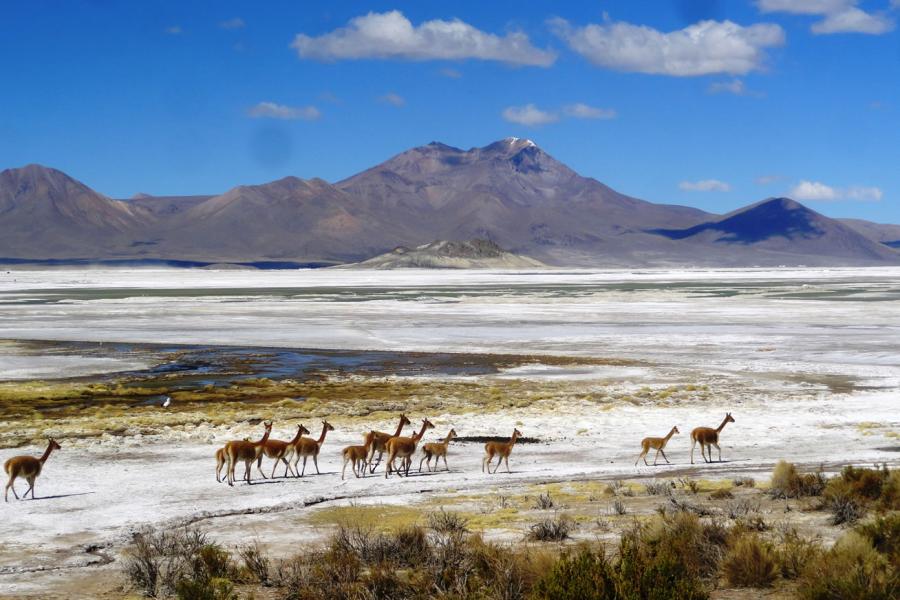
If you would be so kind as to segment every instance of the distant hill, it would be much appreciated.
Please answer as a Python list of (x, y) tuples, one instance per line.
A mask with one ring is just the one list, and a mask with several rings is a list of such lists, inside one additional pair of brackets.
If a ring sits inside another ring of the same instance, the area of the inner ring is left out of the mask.
[(881, 224), (859, 219), (841, 219), (839, 220), (858, 232), (874, 240), (893, 248), (900, 248), (900, 225)]
[(897, 262), (897, 252), (867, 237), (848, 225), (822, 215), (792, 200), (785, 198), (772, 198), (727, 214), (723, 217), (680, 230), (657, 229), (652, 232), (677, 240), (683, 240), (706, 245), (713, 244), (733, 247), (751, 247), (756, 255), (765, 253), (777, 261), (787, 255), (802, 255), (807, 257), (805, 264), (834, 264), (837, 260), (849, 264), (865, 264), (871, 262)]
[(767, 200), (723, 216), (677, 205), (656, 204), (623, 195), (595, 180), (577, 174), (527, 139), (509, 138), (467, 151), (436, 142), (409, 150), (356, 175), (333, 184), (320, 179), (285, 178), (259, 185), (239, 186), (219, 195), (153, 197), (143, 193), (129, 200), (113, 200), (56, 170), (36, 165), (0, 172), (0, 260), (83, 262), (112, 261), (182, 264), (327, 265), (361, 262), (404, 246), (414, 253), (435, 240), (455, 241), (485, 239), (515, 255), (527, 256), (548, 265), (621, 267), (644, 266), (852, 265), (900, 263), (900, 253), (888, 247), (894, 226), (835, 221), (787, 199)]
[(496, 244), (488, 240), (476, 239), (462, 242), (446, 241), (437, 241), (413, 248), (399, 247), (389, 252), (355, 264), (343, 265), (335, 268), (394, 269), (410, 268), (445, 269), (522, 269), (545, 268), (545, 264), (529, 257), (515, 254), (504, 250)]

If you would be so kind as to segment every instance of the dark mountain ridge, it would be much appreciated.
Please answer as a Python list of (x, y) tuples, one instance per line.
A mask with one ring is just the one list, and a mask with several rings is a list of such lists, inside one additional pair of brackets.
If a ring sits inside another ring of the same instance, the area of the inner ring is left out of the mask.
[(608, 267), (712, 265), (725, 266), (796, 264), (897, 264), (900, 253), (869, 237), (863, 228), (836, 221), (787, 199), (769, 199), (721, 217), (689, 207), (653, 203), (623, 195), (596, 180), (579, 175), (528, 140), (509, 138), (467, 151), (436, 142), (403, 152), (372, 168), (333, 184), (320, 179), (285, 178), (259, 185), (239, 186), (215, 196), (157, 197), (144, 195), (127, 201), (109, 199), (59, 171), (35, 165), (0, 172), (0, 258), (23, 260), (69, 260), (182, 261), (202, 263), (332, 264), (361, 261), (400, 246), (416, 247), (438, 240), (460, 241), (481, 238), (551, 265)]

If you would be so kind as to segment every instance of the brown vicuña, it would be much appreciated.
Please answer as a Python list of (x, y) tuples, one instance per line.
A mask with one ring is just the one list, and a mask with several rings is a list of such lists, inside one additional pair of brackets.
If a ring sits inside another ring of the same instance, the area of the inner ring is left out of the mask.
[(16, 478), (21, 477), (28, 481), (29, 487), (23, 495), (22, 499), (26, 498), (30, 490), (32, 497), (34, 501), (34, 487), (36, 478), (40, 475), (44, 464), (49, 457), (53, 450), (58, 450), (62, 448), (53, 438), (49, 438), (47, 447), (42, 456), (38, 458), (26, 455), (13, 457), (7, 460), (4, 464), (4, 469), (9, 478), (5, 491), (4, 498), (8, 502), (8, 491), (12, 488), (15, 498), (19, 499), (14, 487), (14, 482)]
[(266, 441), (263, 447), (263, 452), (257, 460), (257, 466), (260, 473), (265, 479), (266, 477), (261, 468), (261, 463), (264, 455), (275, 460), (274, 461), (271, 477), (274, 479), (276, 469), (279, 461), (283, 462), (286, 467), (284, 477), (287, 477), (289, 471), (295, 473), (292, 469), (288, 459), (294, 450), (295, 445), (304, 433), (309, 435), (310, 431), (300, 424), (293, 439), (289, 441), (270, 439)]
[(303, 458), (303, 464), (302, 471), (299, 476), (304, 476), (308, 457), (312, 455), (317, 474), (320, 474), (317, 463), (317, 458), (328, 431), (333, 431), (335, 428), (326, 421), (322, 421), (323, 427), (320, 437), (316, 440), (304, 437), (299, 438), (294, 445), (294, 460), (293, 465), (296, 476), (297, 465), (301, 457)]
[[(716, 447), (718, 451), (718, 459), (721, 463), (721, 449), (718, 442), (720, 433), (728, 422), (735, 422), (730, 412), (726, 414), (725, 418), (718, 428), (698, 427), (692, 430), (691, 435), (692, 444), (691, 449), (691, 464), (694, 464), (694, 448), (699, 441), (701, 447), (701, 455), (705, 462), (713, 462), (711, 452), (712, 446)], [(703, 449), (708, 449), (709, 459), (708, 461)]]
[(263, 436), (259, 441), (255, 442), (242, 440), (238, 441), (230, 441), (226, 443), (224, 450), (228, 461), (227, 473), (227, 481), (229, 486), (233, 486), (235, 478), (235, 470), (236, 466), (239, 461), (244, 462), (245, 466), (245, 473), (243, 479), (249, 484), (251, 484), (251, 466), (254, 461), (258, 460), (263, 451), (263, 447), (270, 435), (272, 427), (272, 421), (264, 423), (265, 431)]
[(451, 429), (445, 438), (440, 442), (432, 442), (423, 445), (423, 457), (420, 461), (419, 470), (420, 473), (423, 461), (427, 466), (428, 471), (431, 472), (431, 459), (434, 458), (435, 462), (435, 471), (437, 471), (439, 458), (443, 458), (446, 470), (449, 471), (446, 458), (448, 447), (451, 440), (457, 436), (455, 429)]
[(388, 453), (388, 458), (385, 469), (385, 478), (387, 478), (394, 467), (393, 464), (396, 458), (402, 458), (402, 466), (397, 470), (397, 474), (401, 476), (401, 469), (407, 477), (412, 460), (412, 456), (415, 452), (418, 443), (424, 435), (426, 430), (434, 428), (434, 425), (427, 419), (423, 419), (422, 427), (419, 432), (415, 433), (412, 437), (393, 437), (389, 439), (386, 445), (386, 450)]
[(642, 451), (635, 463), (636, 467), (642, 457), (646, 465), (649, 466), (646, 460), (646, 456), (650, 449), (655, 449), (656, 453), (653, 465), (656, 466), (658, 457), (661, 453), (667, 464), (670, 464), (664, 452), (665, 447), (673, 435), (680, 432), (675, 425), (665, 437), (646, 437), (641, 441)]
[[(373, 473), (381, 461), (386, 448), (387, 441), (393, 437), (399, 437), (405, 425), (411, 425), (411, 422), (405, 414), (401, 414), (397, 429), (393, 435), (389, 433), (377, 431), (370, 431), (364, 435), (365, 444), (370, 446), (370, 454), (367, 459), (371, 473)], [(374, 453), (378, 451), (378, 459), (374, 460)]]
[[(216, 476), (217, 482), (224, 482), (226, 479), (221, 477), (221, 471), (223, 467), (227, 462), (227, 458), (226, 453), (224, 445), (222, 448), (217, 449), (215, 454), (216, 458)], [(242, 441), (249, 441), (249, 437), (245, 437)]]
[(367, 463), (370, 447), (368, 442), (372, 439), (367, 436), (367, 443), (364, 445), (353, 445), (343, 448), (342, 453), (343, 458), (342, 477), (344, 480), (346, 467), (348, 463), (352, 463), (353, 474), (358, 478), (366, 476)]
[(498, 455), (498, 462), (493, 472), (496, 473), (500, 466), (501, 462), (505, 462), (507, 472), (510, 473), (508, 463), (508, 459), (517, 440), (523, 434), (517, 429), (514, 430), (509, 441), (505, 443), (501, 442), (486, 442), (485, 449), (486, 454), (482, 462), (482, 471), (485, 472), (485, 464), (487, 467), (487, 472), (491, 473), (490, 468), (490, 464), (494, 457)]

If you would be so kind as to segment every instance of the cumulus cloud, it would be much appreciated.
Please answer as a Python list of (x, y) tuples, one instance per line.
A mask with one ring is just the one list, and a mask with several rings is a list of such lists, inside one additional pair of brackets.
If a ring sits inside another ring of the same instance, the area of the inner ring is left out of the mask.
[(265, 101), (255, 105), (248, 110), (248, 115), (252, 118), (269, 118), (287, 120), (316, 120), (321, 117), (321, 113), (315, 106), (293, 107)]
[(825, 202), (845, 200), (860, 201), (880, 201), (884, 195), (878, 187), (858, 186), (852, 186), (845, 189), (833, 187), (817, 181), (802, 180), (790, 190), (789, 195), (796, 200), (813, 201), (821, 201)]
[(766, 49), (783, 45), (785, 41), (784, 31), (776, 24), (756, 24), (745, 27), (729, 21), (701, 21), (678, 31), (664, 32), (645, 26), (619, 22), (573, 26), (563, 19), (555, 19), (550, 22), (553, 31), (573, 50), (598, 66), (622, 71), (677, 76), (697, 76), (721, 73), (739, 75), (763, 68), (766, 57)]
[(438, 72), (445, 77), (453, 79), (458, 79), (462, 77), (462, 73), (456, 69), (448, 68), (443, 68)]
[(560, 119), (557, 112), (542, 110), (530, 103), (524, 106), (513, 106), (505, 108), (501, 113), (503, 118), (510, 122), (528, 126), (538, 126), (556, 122)]
[(731, 186), (727, 183), (716, 179), (709, 179), (691, 182), (691, 181), (681, 181), (678, 186), (682, 191), (701, 192), (728, 192), (731, 190)]
[[(811, 31), (816, 34), (855, 33), (878, 35), (886, 33), (894, 29), (894, 21), (883, 13), (871, 13), (858, 8), (859, 0), (757, 0), (756, 5), (763, 13), (780, 12), (795, 14), (822, 16), (821, 20), (812, 24)], [(893, 0), (892, 6), (897, 7), (900, 3)]]
[(223, 29), (230, 30), (241, 29), (245, 27), (245, 22), (239, 16), (234, 18), (219, 22), (219, 27)]
[(164, 29), (164, 33), (171, 35), (180, 35), (184, 32), (180, 25), (173, 25)]
[(613, 109), (593, 107), (583, 103), (576, 103), (568, 105), (563, 108), (563, 112), (566, 116), (581, 119), (612, 119), (617, 116), (617, 112)]
[(549, 67), (556, 59), (555, 52), (540, 49), (532, 45), (527, 35), (521, 32), (513, 32), (500, 36), (482, 31), (458, 19), (426, 21), (416, 26), (398, 10), (381, 13), (373, 12), (351, 19), (348, 25), (318, 36), (297, 34), (291, 45), (301, 58), (328, 61), (332, 60), (373, 58), (415, 60), (451, 60), (470, 59), (491, 60), (520, 65)]
[(393, 92), (390, 92), (383, 95), (378, 98), (381, 102), (397, 107), (405, 106), (406, 102), (405, 98)]
[(734, 80), (719, 82), (715, 82), (711, 83), (708, 89), (711, 93), (728, 93), (736, 95), (744, 95), (748, 92), (745, 83), (740, 79), (732, 79)]

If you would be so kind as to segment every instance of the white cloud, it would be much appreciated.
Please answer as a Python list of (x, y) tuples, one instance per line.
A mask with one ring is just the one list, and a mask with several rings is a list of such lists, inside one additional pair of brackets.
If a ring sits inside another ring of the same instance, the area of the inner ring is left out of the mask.
[(832, 187), (820, 182), (802, 180), (790, 190), (789, 195), (796, 200), (815, 201), (838, 201), (842, 200), (863, 201), (880, 201), (884, 194), (878, 187), (861, 186), (854, 186), (844, 189)]
[(180, 25), (173, 25), (164, 29), (164, 33), (171, 35), (180, 35), (184, 32)]
[(288, 120), (316, 120), (321, 117), (321, 113), (315, 106), (295, 107), (281, 105), (271, 102), (260, 102), (248, 110), (248, 115), (253, 118), (270, 118)]
[(462, 73), (456, 69), (448, 68), (443, 68), (438, 72), (445, 77), (454, 79), (458, 79), (462, 77)]
[(234, 18), (219, 22), (219, 27), (223, 29), (230, 30), (241, 29), (245, 27), (245, 22), (239, 16)]
[(789, 194), (793, 199), (809, 201), (834, 201), (839, 199), (839, 195), (836, 189), (820, 182), (815, 182), (803, 180), (796, 185), (790, 190)]
[(848, 199), (860, 201), (880, 201), (883, 196), (883, 191), (876, 187), (853, 186), (847, 189), (845, 195)]
[(528, 126), (538, 126), (556, 122), (559, 120), (559, 116), (556, 112), (541, 110), (533, 104), (528, 104), (520, 107), (513, 106), (505, 108), (502, 112), (502, 117), (506, 120), (510, 122)]
[[(823, 19), (812, 24), (811, 31), (816, 34), (855, 33), (878, 35), (886, 33), (894, 29), (894, 21), (882, 13), (877, 14), (866, 12), (858, 7), (859, 0), (757, 0), (756, 5), (763, 13), (780, 12), (795, 14), (823, 16)], [(900, 6), (899, 0), (892, 0), (892, 7)]]
[(701, 192), (728, 192), (731, 190), (731, 186), (727, 183), (716, 179), (709, 179), (692, 182), (690, 181), (681, 181), (678, 186), (682, 191)]
[(868, 13), (855, 7), (851, 7), (841, 12), (830, 14), (823, 20), (812, 25), (810, 30), (816, 34), (851, 33), (858, 33), (876, 35), (886, 33), (894, 29), (894, 24), (892, 20), (883, 15), (876, 15)]
[(574, 103), (564, 107), (563, 111), (566, 116), (582, 119), (614, 119), (617, 115), (617, 111), (613, 109), (593, 107), (583, 103)]
[(785, 32), (776, 24), (756, 24), (745, 27), (729, 21), (702, 21), (680, 30), (665, 33), (649, 27), (621, 22), (613, 22), (575, 27), (562, 19), (555, 19), (550, 22), (554, 32), (568, 44), (570, 48), (598, 66), (623, 71), (676, 76), (696, 76), (723, 73), (737, 75), (763, 69), (767, 48), (784, 45)]
[(728, 93), (736, 95), (744, 95), (747, 93), (747, 89), (743, 80), (737, 78), (729, 81), (719, 82), (714, 82), (710, 84), (708, 89), (710, 93)]
[(764, 175), (758, 177), (754, 180), (756, 184), (761, 186), (768, 185), (778, 182), (784, 179), (784, 176), (780, 175)]
[(406, 102), (405, 98), (393, 92), (390, 92), (383, 95), (378, 98), (381, 102), (389, 104), (396, 107), (400, 107), (405, 106)]
[(535, 48), (523, 32), (511, 32), (502, 37), (482, 31), (458, 19), (426, 21), (415, 27), (399, 10), (382, 13), (373, 12), (351, 19), (348, 25), (315, 37), (298, 33), (291, 45), (301, 58), (324, 60), (359, 59), (374, 58), (416, 60), (452, 60), (469, 59), (492, 60), (520, 65), (549, 66), (557, 59), (554, 52)]

